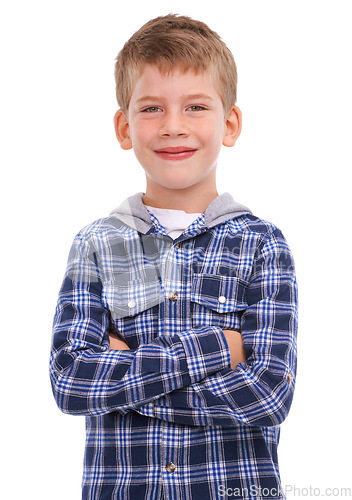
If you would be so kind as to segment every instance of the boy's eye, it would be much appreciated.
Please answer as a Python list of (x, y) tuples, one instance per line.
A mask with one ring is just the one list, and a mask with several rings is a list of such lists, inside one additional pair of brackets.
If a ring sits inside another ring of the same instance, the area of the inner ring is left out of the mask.
[(192, 111), (201, 111), (205, 109), (203, 106), (197, 105), (193, 105), (188, 108), (189, 109)]
[(157, 112), (160, 108), (159, 108), (155, 106), (151, 106), (149, 107), (144, 109), (143, 112), (146, 112), (153, 113)]

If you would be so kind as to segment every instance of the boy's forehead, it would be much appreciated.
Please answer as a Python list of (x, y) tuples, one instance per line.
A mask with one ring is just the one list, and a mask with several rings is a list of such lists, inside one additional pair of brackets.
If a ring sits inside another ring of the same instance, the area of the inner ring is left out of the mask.
[(154, 75), (157, 77), (167, 77), (169, 76), (174, 77), (180, 75), (190, 74), (195, 76), (198, 75), (206, 75), (211, 73), (208, 67), (201, 70), (194, 67), (186, 67), (182, 64), (182, 60), (178, 64), (170, 66), (161, 64), (153, 63), (144, 63), (139, 70), (138, 79), (145, 75)]
[(165, 85), (175, 85), (177, 91), (179, 82), (182, 81), (182, 86), (191, 89), (194, 93), (199, 86), (210, 86), (214, 87), (214, 79), (210, 70), (206, 69), (202, 71), (194, 68), (184, 68), (180, 65), (169, 69), (161, 68), (155, 64), (144, 64), (140, 71), (138, 76), (135, 81), (131, 95), (143, 93), (147, 88), (145, 87), (153, 87), (157, 90), (162, 91)]

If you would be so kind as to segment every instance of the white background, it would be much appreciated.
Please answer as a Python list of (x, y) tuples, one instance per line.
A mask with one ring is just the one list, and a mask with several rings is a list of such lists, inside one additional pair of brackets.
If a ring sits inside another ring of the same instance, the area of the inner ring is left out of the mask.
[(124, 43), (146, 20), (172, 12), (199, 18), (219, 33), (235, 55), (239, 73), (238, 104), (244, 116), (243, 133), (235, 147), (223, 151), (218, 167), (218, 192), (229, 191), (236, 200), (250, 207), (254, 213), (281, 227), (294, 253), (300, 289), (299, 368), (296, 393), (291, 413), (282, 427), (279, 455), (283, 484), (297, 488), (288, 498), (308, 497), (303, 488), (351, 488), (351, 417), (348, 407), (351, 394), (350, 189), (352, 103), (350, 2), (339, 0), (239, 0), (193, 3), (188, 0), (139, 2), (73, 0), (24, 2), (15, 0), (2, 5), (0, 18), (1, 70), (2, 259), (1, 397), (3, 478), (0, 486), (4, 500), (25, 498), (79, 500), (84, 441), (84, 418), (60, 414), (51, 393), (48, 371), (52, 319), (70, 245), (75, 234), (88, 223), (107, 214), (129, 195), (145, 190), (144, 173), (131, 152), (121, 151), (113, 133), (113, 117), (116, 107), (113, 73), (114, 59)]

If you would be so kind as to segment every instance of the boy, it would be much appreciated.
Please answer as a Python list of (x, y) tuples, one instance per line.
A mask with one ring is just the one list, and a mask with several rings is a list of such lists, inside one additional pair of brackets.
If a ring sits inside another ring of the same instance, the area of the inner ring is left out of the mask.
[(241, 131), (241, 112), (235, 104), (237, 75), (233, 56), (219, 37), (203, 23), (181, 16), (168, 15), (150, 21), (131, 37), (117, 57), (115, 73), (119, 108), (115, 116), (115, 132), (123, 150), (132, 148), (146, 175), (146, 192), (134, 194), (109, 215), (84, 228), (74, 240), (55, 315), (51, 364), (51, 378), (56, 401), (62, 412), (86, 416), (86, 442), (82, 499), (160, 500), (202, 500), (232, 497), (265, 499), (282, 498), (277, 458), (279, 427), (289, 411), (293, 395), (296, 360), (297, 297), (293, 261), (285, 239), (275, 226), (258, 218), (226, 193), (218, 196), (215, 176), (217, 160), (222, 145), (233, 147)]

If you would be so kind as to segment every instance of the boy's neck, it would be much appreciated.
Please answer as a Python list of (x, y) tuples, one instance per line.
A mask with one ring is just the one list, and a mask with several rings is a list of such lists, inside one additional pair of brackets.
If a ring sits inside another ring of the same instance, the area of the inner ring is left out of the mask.
[(200, 213), (204, 212), (211, 202), (219, 196), (215, 185), (212, 189), (205, 190), (203, 189), (195, 191), (193, 186), (188, 189), (177, 190), (163, 189), (159, 186), (155, 190), (155, 186), (152, 187), (147, 185), (147, 189), (142, 201), (146, 205), (157, 208), (180, 210), (182, 210), (188, 213)]

